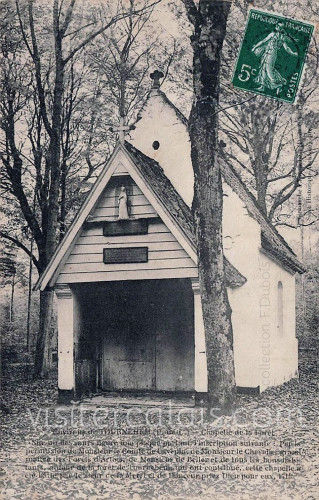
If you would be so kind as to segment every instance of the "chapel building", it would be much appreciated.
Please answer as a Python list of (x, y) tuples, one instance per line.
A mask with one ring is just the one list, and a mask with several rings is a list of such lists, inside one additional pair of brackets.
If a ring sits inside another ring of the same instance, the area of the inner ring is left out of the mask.
[[(66, 401), (101, 391), (151, 391), (194, 394), (199, 399), (208, 392), (206, 352), (197, 264), (196, 242), (191, 208), (194, 179), (190, 155), (190, 142), (185, 118), (160, 89), (156, 72), (152, 88), (139, 115), (135, 130), (131, 131), (126, 140), (119, 142), (37, 284), (37, 289), (54, 288), (58, 305), (58, 382), (60, 401)], [(267, 219), (234, 169), (222, 166), (224, 196), (223, 229), (226, 279), (232, 314), (236, 384), (239, 390), (260, 392), (271, 386), (279, 385), (298, 375), (298, 345), (295, 333), (295, 275), (305, 271), (293, 251)]]

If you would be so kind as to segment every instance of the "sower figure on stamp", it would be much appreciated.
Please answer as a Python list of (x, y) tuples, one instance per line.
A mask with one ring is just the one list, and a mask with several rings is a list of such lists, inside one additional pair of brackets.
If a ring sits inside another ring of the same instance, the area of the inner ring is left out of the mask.
[(289, 38), (285, 32), (285, 31), (281, 22), (276, 27), (274, 32), (272, 32), (265, 38), (252, 47), (252, 51), (257, 57), (261, 57), (261, 61), (258, 74), (254, 81), (259, 84), (258, 90), (264, 90), (265, 88), (273, 89), (277, 89), (277, 95), (280, 91), (281, 87), (287, 83), (287, 82), (275, 67), (278, 51), (283, 47), (287, 53), (293, 56), (298, 56), (298, 52), (293, 50), (288, 46)]

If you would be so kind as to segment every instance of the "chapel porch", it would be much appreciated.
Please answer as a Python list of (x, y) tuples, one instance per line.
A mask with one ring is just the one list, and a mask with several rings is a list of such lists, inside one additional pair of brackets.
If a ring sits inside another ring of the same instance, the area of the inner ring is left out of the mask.
[(92, 283), (81, 283), (57, 287), (59, 322), (59, 392), (61, 402), (99, 392), (154, 393), (190, 394), (196, 392), (207, 392), (207, 378), (205, 344), (198, 282), (187, 278), (181, 279), (140, 280)]

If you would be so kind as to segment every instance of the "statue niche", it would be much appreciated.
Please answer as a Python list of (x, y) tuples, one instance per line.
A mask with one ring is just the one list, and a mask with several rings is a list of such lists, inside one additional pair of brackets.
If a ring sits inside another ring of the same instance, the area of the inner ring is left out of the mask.
[(123, 185), (120, 189), (120, 193), (118, 199), (119, 212), (118, 219), (121, 220), (125, 220), (129, 219), (128, 206), (128, 198), (126, 189)]

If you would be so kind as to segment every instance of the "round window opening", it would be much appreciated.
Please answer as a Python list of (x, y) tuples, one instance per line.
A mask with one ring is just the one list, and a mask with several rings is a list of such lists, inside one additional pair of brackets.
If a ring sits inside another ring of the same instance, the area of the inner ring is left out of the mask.
[(160, 143), (158, 141), (154, 141), (152, 145), (152, 146), (154, 150), (158, 150), (160, 146)]

